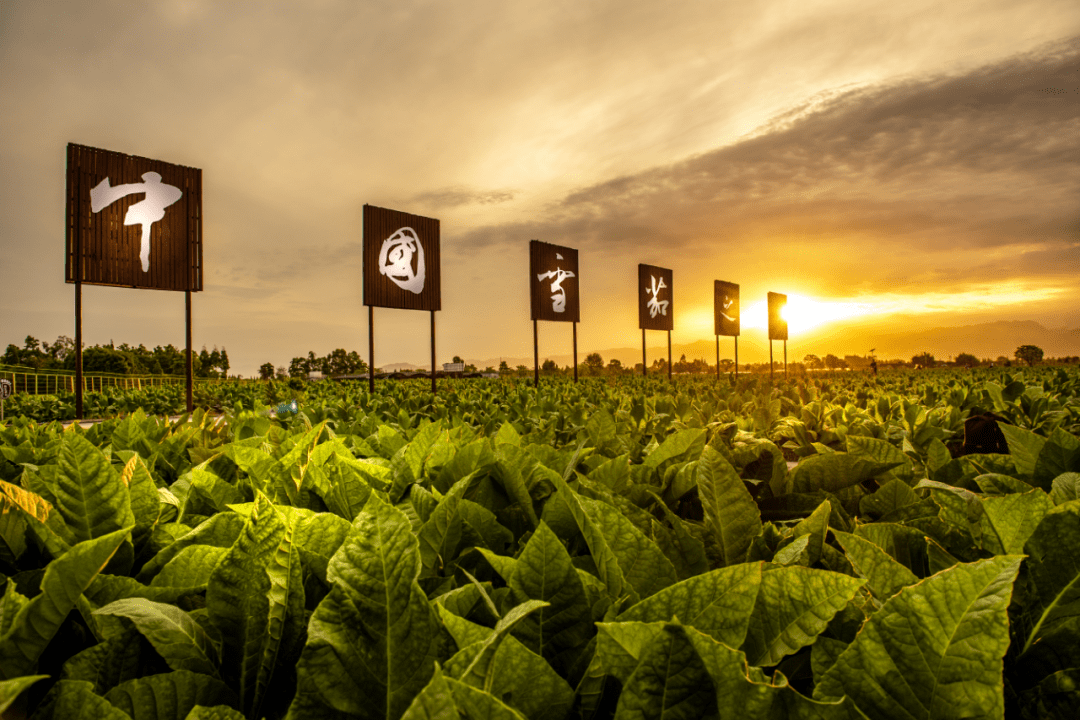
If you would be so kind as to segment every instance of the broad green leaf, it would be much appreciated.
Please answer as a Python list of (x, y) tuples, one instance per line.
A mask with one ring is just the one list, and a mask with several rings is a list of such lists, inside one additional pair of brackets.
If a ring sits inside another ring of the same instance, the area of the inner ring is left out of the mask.
[(77, 680), (60, 680), (48, 693), (33, 716), (34, 720), (131, 720), (131, 716), (116, 707), (105, 698), (95, 693), (91, 682)]
[(1055, 505), (1060, 505), (1066, 502), (1080, 498), (1080, 473), (1074, 472), (1068, 472), (1058, 475), (1052, 482), (1052, 489), (1050, 497)]
[(511, 609), (498, 622), (493, 631), (481, 641), (461, 649), (447, 662), (446, 669), (449, 675), (476, 687), (490, 690), (493, 677), (498, 669), (494, 661), (495, 654), (504, 639), (513, 628), (529, 615), (539, 609), (547, 605), (543, 601), (529, 600)]
[(462, 522), (458, 510), (462, 496), (468, 487), (470, 480), (466, 478), (458, 481), (440, 501), (431, 513), (431, 517), (424, 523), (417, 534), (422, 565), (429, 574), (438, 575), (446, 574), (456, 557), (462, 534)]
[(702, 455), (706, 441), (706, 431), (702, 429), (686, 429), (677, 431), (665, 438), (655, 450), (645, 457), (643, 464), (659, 473), (663, 471), (666, 465), (672, 462), (695, 460)]
[(200, 525), (158, 552), (156, 556), (146, 563), (135, 578), (141, 582), (148, 583), (169, 562), (186, 547), (207, 545), (225, 548), (230, 548), (242, 533), (245, 526), (245, 518), (233, 512), (215, 514)]
[(185, 670), (217, 677), (216, 654), (211, 641), (204, 630), (184, 611), (172, 605), (139, 598), (131, 598), (116, 601), (97, 610), (95, 614), (116, 616), (128, 618), (169, 665), (174, 670)]
[(833, 618), (854, 596), (865, 581), (829, 571), (793, 566), (770, 571), (763, 574), (743, 649), (751, 666), (774, 666), (785, 656), (811, 644)]
[(982, 533), (981, 546), (990, 552), (996, 554), (1022, 554), (1028, 538), (1032, 535), (1043, 518), (1053, 505), (1046, 493), (1037, 488), (1023, 494), (1011, 494), (979, 499), (984, 514), (980, 521)]
[(1080, 708), (1080, 669), (1072, 668), (1056, 672), (1043, 678), (1036, 686), (1022, 695), (1022, 707), (1025, 718), (1036, 718), (1040, 720), (1075, 720), (1078, 706)]
[(990, 495), (1004, 495), (1016, 493), (1027, 493), (1033, 488), (1030, 484), (1011, 476), (995, 473), (987, 473), (974, 478), (975, 482), (983, 493)]
[(1053, 432), (1047, 440), (1039, 454), (1033, 472), (1033, 484), (1049, 491), (1055, 478), (1063, 473), (1073, 471), (1080, 471), (1080, 440), (1059, 426)]
[(450, 642), (436, 613), (417, 582), (420, 570), (418, 544), (405, 515), (373, 494), (354, 521), (350, 533), (329, 564), (328, 578), (334, 587), (318, 606), (308, 625), (308, 640), (297, 667), (297, 692), (290, 709), (290, 718), (399, 718), (417, 694), (427, 685), (436, 661), (444, 659)]
[(45, 675), (31, 675), (29, 676), (17, 677), (12, 679), (0, 681), (0, 718), (14, 702), (22, 692), (40, 680), (45, 679), (51, 676)]
[(205, 545), (191, 545), (178, 552), (151, 581), (151, 587), (190, 587), (207, 585), (214, 570), (222, 558), (230, 552), (228, 548)]
[[(0, 679), (10, 679), (32, 673), (39, 657), (83, 592), (130, 534), (130, 527), (76, 545), (47, 566), (41, 584), (41, 593), (22, 605), (10, 624), (4, 620), (7, 630), (0, 638)], [(14, 593), (14, 583), (8, 582), (7, 593)]]
[[(352, 459), (339, 455), (333, 455), (320, 467), (327, 479), (330, 491), (323, 495), (323, 500), (331, 512), (351, 523), (364, 506), (373, 488), (385, 489), (390, 481), (386, 469), (372, 463)], [(378, 475), (377, 484), (372, 485), (373, 475)]]
[(876, 462), (884, 464), (897, 464), (888, 473), (910, 486), (914, 481), (914, 469), (911, 459), (904, 454), (902, 450), (886, 440), (861, 436), (848, 436), (846, 440), (847, 452), (851, 455), (866, 457)]
[(141, 548), (160, 518), (160, 499), (158, 488), (142, 458), (136, 454), (125, 465), (120, 476), (121, 480), (128, 488), (130, 504), (134, 519), (134, 528), (132, 534), (132, 540), (136, 548)]
[(760, 512), (744, 483), (730, 463), (711, 446), (705, 448), (696, 467), (697, 487), (704, 511), (705, 526), (709, 537), (714, 544), (714, 554), (721, 565), (731, 565), (744, 562), (751, 542), (761, 531)]
[(634, 605), (618, 616), (618, 623), (631, 622), (651, 623), (667, 621), (677, 616), (681, 622), (694, 628), (733, 648), (738, 648), (743, 644), (762, 579), (762, 563), (749, 563), (725, 567), (675, 584)]
[(881, 462), (866, 457), (837, 452), (828, 454), (817, 454), (802, 458), (792, 472), (793, 490), (798, 493), (806, 493), (822, 490), (834, 493), (872, 478), (878, 477), (902, 464), (900, 460)]
[(759, 668), (748, 667), (744, 654), (690, 628), (684, 628), (685, 635), (702, 661), (715, 687), (718, 716), (721, 720), (743, 720), (760, 718), (770, 720), (861, 720), (862, 716), (848, 699), (837, 702), (821, 702), (805, 697), (790, 687), (782, 673), (776, 671), (771, 683)]
[(1018, 556), (1000, 556), (993, 559), (958, 565), (896, 594), (875, 613), (814, 689), (817, 698), (849, 696), (865, 715), (878, 718), (1003, 717), (1002, 659), (1009, 644), (1007, 608), (1021, 560)]
[(458, 615), (443, 605), (437, 603), (434, 607), (444, 625), (454, 640), (456, 645), (460, 649), (472, 644), (484, 641), (494, 630), (470, 621)]
[(436, 666), (434, 673), (428, 683), (414, 698), (402, 716), (402, 720), (457, 720), (461, 717), (451, 687), (447, 682), (440, 667)]
[(871, 494), (863, 497), (860, 501), (859, 507), (861, 514), (882, 517), (895, 511), (918, 502), (919, 497), (906, 482), (898, 479), (893, 479), (888, 481)]
[(227, 705), (220, 705), (209, 707), (200, 705), (196, 705), (188, 714), (184, 720), (245, 720), (245, 716), (237, 710)]
[[(1025, 614), (1025, 642), (1022, 648), (1027, 660), (1051, 672), (1073, 666), (1080, 666), (1080, 645), (1076, 642), (1080, 625), (1080, 555), (1076, 552), (1080, 544), (1080, 501), (1070, 501), (1048, 511), (1024, 547), (1029, 556), (1027, 565), (1034, 590), (1034, 597)], [(1044, 663), (1041, 658), (1048, 653), (1052, 659)]]
[(859, 575), (867, 579), (870, 588), (876, 597), (884, 600), (894, 595), (903, 588), (918, 582), (919, 578), (907, 568), (895, 560), (882, 549), (868, 540), (851, 534), (834, 531), (835, 537), (843, 548), (853, 566)]
[(563, 544), (544, 522), (540, 522), (516, 562), (508, 581), (516, 602), (520, 603), (530, 599), (546, 602), (548, 606), (541, 608), (527, 617), (518, 627), (515, 633), (527, 647), (553, 663), (560, 652), (573, 649), (587, 641), (593, 630), (584, 587)]
[(695, 720), (716, 713), (716, 690), (703, 661), (686, 635), (686, 631), (678, 625), (666, 624), (661, 630), (643, 649), (638, 664), (627, 680), (619, 697), (616, 716), (620, 718), (655, 718)]
[(491, 694), (452, 678), (446, 677), (445, 682), (452, 690), (455, 703), (461, 713), (470, 720), (525, 720), (523, 715), (500, 701)]
[(927, 560), (926, 555), (926, 536), (919, 529), (894, 523), (880, 522), (857, 526), (853, 534), (871, 542), (883, 550), (895, 560), (921, 578), (926, 575)]
[(87, 681), (93, 684), (94, 692), (102, 695), (121, 683), (147, 674), (148, 668), (160, 666), (161, 660), (154, 649), (141, 639), (141, 633), (131, 625), (125, 626), (118, 622), (120, 631), (70, 657), (63, 665), (61, 679)]
[(58, 459), (59, 469), (56, 486), (56, 508), (63, 517), (76, 542), (97, 538), (136, 525), (132, 511), (129, 490), (103, 453), (82, 436), (65, 432)]
[[(1003, 423), (997, 423), (1006, 439), (1010, 453), (1020, 478), (1033, 482), (1038, 459), (1047, 441), (1045, 437), (1015, 426)], [(1051, 489), (1049, 479), (1046, 486), (1042, 488), (1047, 491)]]
[[(537, 463), (536, 459), (526, 450), (517, 445), (509, 443), (500, 443), (496, 441), (496, 477), (511, 500), (519, 505), (529, 522), (531, 527), (535, 527), (538, 521), (532, 499), (525, 479), (530, 475)], [(506, 423), (503, 428), (513, 427)]]
[(773, 557), (772, 562), (776, 564), (785, 566), (800, 565), (808, 568), (811, 564), (810, 559), (809, 548), (811, 537), (808, 533), (796, 538), (790, 543), (785, 545), (778, 550)]
[(596, 623), (598, 630), (596, 648), (589, 674), (611, 675), (624, 684), (635, 669), (647, 646), (663, 633), (665, 622), (655, 622), (621, 621)]
[(140, 720), (172, 720), (186, 717), (195, 706), (237, 705), (236, 694), (220, 680), (186, 670), (176, 670), (169, 673), (148, 676), (128, 681), (110, 690), (105, 697), (111, 704), (131, 717)]
[(279, 654), (288, 658), (303, 631), (303, 591), (299, 552), (293, 541), (294, 528), (264, 495), (259, 494), (256, 506), (238, 539), (213, 570), (207, 587), (206, 604), (210, 619), (223, 638), (221, 674), (238, 692), (241, 706), (248, 715), (256, 715), (270, 685)]
[(806, 550), (807, 556), (806, 565), (811, 566), (817, 563), (821, 556), (822, 548), (825, 543), (826, 536), (829, 530), (829, 521), (832, 511), (832, 504), (828, 501), (823, 501), (810, 516), (800, 521), (794, 528), (790, 537), (797, 539), (804, 536), (808, 538)]

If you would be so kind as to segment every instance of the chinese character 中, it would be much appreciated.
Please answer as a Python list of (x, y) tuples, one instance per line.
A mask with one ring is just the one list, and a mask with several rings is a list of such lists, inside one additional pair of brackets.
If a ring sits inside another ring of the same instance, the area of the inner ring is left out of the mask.
[(151, 230), (153, 223), (161, 220), (164, 216), (166, 208), (179, 200), (183, 193), (179, 188), (161, 182), (161, 175), (153, 171), (142, 174), (144, 182), (110, 186), (108, 176), (90, 191), (92, 212), (96, 213), (127, 195), (145, 193), (145, 198), (129, 207), (125, 216), (124, 225), (141, 225), (141, 235), (140, 258), (143, 271), (148, 273)]
[(655, 318), (658, 314), (666, 315), (668, 305), (670, 301), (659, 301), (658, 298), (659, 291), (667, 287), (662, 277), (660, 279), (658, 285), (656, 277), (651, 276), (651, 288), (646, 287), (646, 293), (652, 296), (647, 305), (651, 318)]
[[(402, 227), (383, 242), (380, 252), (378, 266), (379, 272), (399, 287), (415, 294), (420, 294), (424, 286), (426, 274), (424, 251), (418, 237), (412, 228)], [(413, 255), (417, 255), (417, 269), (413, 270)]]

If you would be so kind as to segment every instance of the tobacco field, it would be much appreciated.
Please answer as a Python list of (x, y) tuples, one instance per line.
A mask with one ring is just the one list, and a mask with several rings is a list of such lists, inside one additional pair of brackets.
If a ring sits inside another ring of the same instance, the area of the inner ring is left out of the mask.
[[(82, 429), (17, 417), (0, 430), (0, 711), (3, 717), (75, 720), (293, 719), (846, 718), (1073, 718), (1080, 703), (1080, 372), (1076, 367), (899, 372), (796, 379), (630, 378), (541, 383), (446, 381), (433, 398), (424, 381), (381, 384), (371, 396), (364, 385), (219, 385), (199, 403), (223, 408), (221, 417), (201, 410), (175, 421), (132, 407), (137, 397), (109, 401), (125, 416)], [(266, 405), (293, 398), (300, 412), (272, 416)], [(982, 439), (970, 437), (975, 416), (983, 416)]]

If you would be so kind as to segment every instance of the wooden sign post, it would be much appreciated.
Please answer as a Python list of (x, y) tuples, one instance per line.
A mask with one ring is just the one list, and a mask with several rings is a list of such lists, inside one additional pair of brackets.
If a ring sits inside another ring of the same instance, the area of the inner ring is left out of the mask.
[(717, 280), (714, 283), (714, 327), (716, 338), (717, 366), (717, 379), (720, 379), (720, 350), (719, 339), (721, 335), (734, 337), (735, 369), (735, 378), (738, 378), (738, 338), (740, 334), (740, 286), (734, 283)]
[(643, 355), (643, 376), (647, 374), (646, 330), (666, 330), (668, 342), (668, 358), (667, 367), (669, 381), (672, 377), (671, 332), (673, 328), (673, 313), (672, 270), (639, 263), (638, 284), (639, 327), (642, 331)]
[(70, 143), (67, 147), (66, 246), (65, 281), (75, 285), (76, 419), (83, 418), (82, 331), (82, 284), (180, 291), (185, 292), (187, 380), (186, 405), (189, 414), (193, 409), (193, 389), (191, 335), (191, 293), (202, 291), (202, 170)]
[(539, 386), (538, 337), (537, 325), (539, 320), (566, 322), (571, 322), (573, 330), (573, 353), (574, 381), (578, 381), (576, 326), (580, 319), (578, 250), (534, 240), (530, 240), (530, 274), (529, 278), (534, 346), (534, 385)]
[(770, 381), (772, 381), (773, 373), (772, 340), (784, 340), (784, 377), (787, 378), (786, 344), (788, 337), (788, 323), (783, 317), (783, 312), (787, 302), (787, 295), (770, 292), (767, 294), (768, 304), (769, 325), (768, 329), (770, 352)]
[(363, 287), (364, 303), (369, 309), (369, 392), (374, 393), (374, 306), (429, 311), (431, 323), (431, 391), (436, 392), (435, 312), (441, 310), (440, 255), (440, 220), (364, 204), (363, 209)]

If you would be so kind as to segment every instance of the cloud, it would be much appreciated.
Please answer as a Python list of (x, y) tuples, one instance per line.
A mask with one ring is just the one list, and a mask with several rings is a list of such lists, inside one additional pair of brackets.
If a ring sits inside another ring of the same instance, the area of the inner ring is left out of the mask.
[[(1054, 273), (1053, 257), (1080, 241), (1080, 222), (1076, 209), (1080, 193), (1080, 41), (1078, 37), (962, 73), (910, 78), (830, 92), (800, 104), (733, 144), (674, 163), (577, 189), (549, 206), (536, 222), (498, 225), (466, 231), (456, 241), (477, 249), (517, 241), (523, 237), (559, 238), (559, 242), (623, 251), (648, 243), (672, 252), (705, 251), (722, 243), (746, 268), (759, 267), (762, 253), (785, 253), (803, 272), (833, 278), (831, 290), (895, 276), (925, 275), (984, 265), (979, 254), (1017, 244), (1036, 254), (1017, 264), (1004, 259), (994, 266), (997, 273)], [(862, 268), (854, 274), (836, 270), (847, 261)]]
[(450, 187), (419, 193), (411, 198), (409, 202), (413, 202), (439, 209), (478, 204), (483, 205), (500, 204), (514, 200), (516, 192), (511, 190), (494, 190), (482, 191), (459, 187)]

